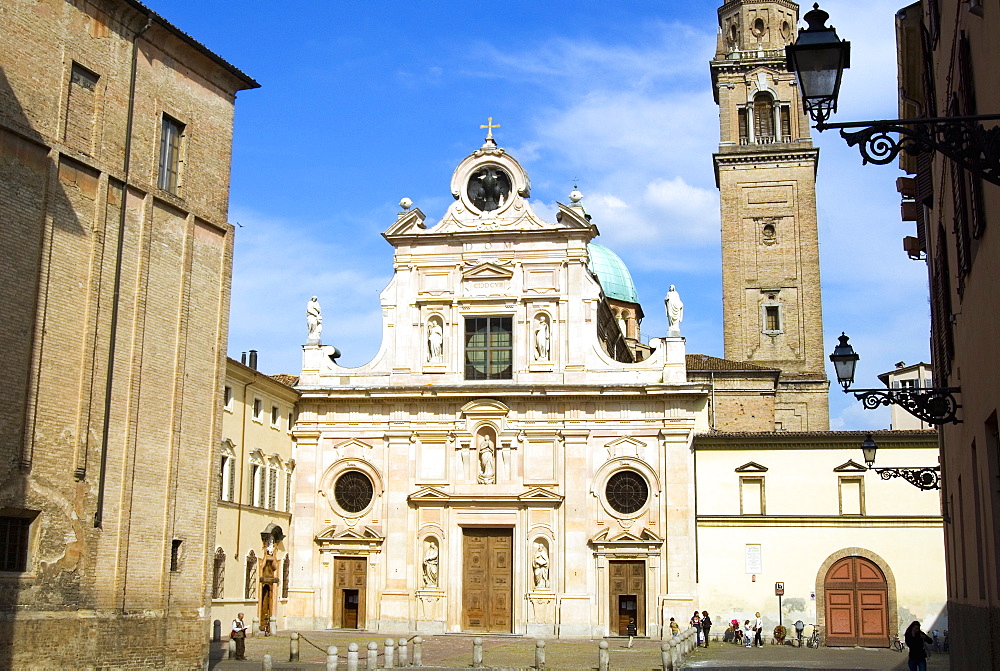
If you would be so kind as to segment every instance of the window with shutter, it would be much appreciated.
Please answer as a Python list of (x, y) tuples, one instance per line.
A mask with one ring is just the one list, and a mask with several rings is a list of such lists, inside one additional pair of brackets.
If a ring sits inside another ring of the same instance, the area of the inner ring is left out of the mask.
[(774, 142), (775, 138), (775, 131), (774, 108), (773, 98), (768, 93), (760, 92), (754, 98), (753, 108), (754, 124), (754, 142), (758, 144), (768, 144)]

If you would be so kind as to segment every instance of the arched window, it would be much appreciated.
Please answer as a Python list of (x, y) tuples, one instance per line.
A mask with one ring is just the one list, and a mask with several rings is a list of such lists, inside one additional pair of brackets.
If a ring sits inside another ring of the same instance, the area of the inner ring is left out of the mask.
[(223, 598), (224, 590), (225, 566), (226, 556), (223, 549), (219, 547), (214, 555), (212, 597), (214, 599), (219, 599)]
[(258, 561), (252, 549), (247, 556), (246, 560), (245, 583), (245, 599), (255, 599), (257, 594), (257, 567)]
[(774, 101), (771, 95), (765, 92), (759, 92), (754, 97), (753, 105), (754, 131), (755, 142), (758, 144), (768, 144), (775, 142), (775, 132)]

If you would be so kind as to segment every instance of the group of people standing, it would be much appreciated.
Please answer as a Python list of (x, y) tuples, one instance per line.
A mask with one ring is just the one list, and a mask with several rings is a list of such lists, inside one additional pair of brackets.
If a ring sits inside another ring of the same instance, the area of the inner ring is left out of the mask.
[[(745, 641), (748, 648), (752, 645), (763, 646), (762, 634), (763, 630), (763, 622), (760, 612), (756, 612), (753, 621), (746, 619), (741, 632), (739, 621), (734, 619), (730, 624), (730, 632), (740, 631), (739, 642)], [(694, 611), (689, 623), (696, 631), (698, 646), (709, 647), (710, 632), (713, 624), (708, 611)], [(672, 636), (678, 636), (680, 632), (680, 626), (672, 616), (669, 623)], [(724, 640), (733, 641), (736, 637), (730, 636), (728, 632)]]

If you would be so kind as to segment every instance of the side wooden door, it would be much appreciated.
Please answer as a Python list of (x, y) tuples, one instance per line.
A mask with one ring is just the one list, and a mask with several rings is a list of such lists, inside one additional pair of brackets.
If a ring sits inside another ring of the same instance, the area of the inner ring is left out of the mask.
[(634, 618), (637, 635), (645, 635), (644, 627), (645, 615), (645, 561), (609, 561), (610, 635), (628, 636), (628, 624)]
[(466, 631), (511, 633), (512, 629), (512, 561), (513, 539), (511, 529), (486, 529), (470, 528), (463, 531), (463, 627)]
[(830, 568), (824, 582), (826, 606), (826, 645), (834, 646), (889, 647), (888, 609), (888, 586), (884, 575), (877, 565), (862, 557), (847, 557), (838, 561)]
[(344, 628), (365, 629), (366, 580), (367, 574), (366, 559), (362, 557), (337, 557), (334, 562), (334, 585), (333, 624), (334, 628)]

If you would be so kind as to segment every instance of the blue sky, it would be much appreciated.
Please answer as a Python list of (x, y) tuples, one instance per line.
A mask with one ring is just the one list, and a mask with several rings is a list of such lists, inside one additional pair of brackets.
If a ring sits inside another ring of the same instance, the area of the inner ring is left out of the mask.
[[(689, 351), (722, 356), (719, 210), (710, 154), (718, 148), (718, 111), (711, 94), (708, 61), (714, 56), (719, 0), (590, 2), (553, 0), (486, 5), (463, 2), (237, 2), (230, 0), (148, 0), (149, 6), (259, 81), (263, 88), (238, 94), (229, 221), (237, 224), (229, 344), (230, 357), (257, 348), (264, 372), (298, 372), (306, 330), (303, 309), (313, 293), (323, 304), (324, 342), (342, 349), (342, 365), (363, 365), (377, 352), (381, 335), (380, 293), (392, 274), (392, 249), (379, 234), (393, 224), (401, 197), (410, 197), (434, 222), (450, 203), (449, 180), (456, 164), (481, 143), (487, 116), (501, 125), (495, 139), (524, 165), (532, 180), (532, 201), (537, 212), (548, 217), (577, 183), (602, 234), (598, 241), (616, 251), (631, 269), (647, 317), (642, 324), (644, 338), (666, 334), (662, 300), (669, 285), (676, 284), (685, 302), (684, 333)], [(831, 130), (813, 137), (821, 150), (818, 190), (826, 352), (844, 329), (860, 355), (858, 386), (878, 386), (877, 375), (901, 361), (929, 360), (926, 266), (905, 258), (900, 238), (913, 234), (912, 225), (900, 221), (895, 166), (869, 166)], [(852, 41), (852, 67), (846, 74), (837, 121), (896, 117), (893, 17), (901, 2), (829, 0), (822, 4), (841, 37)], [(888, 411), (867, 411), (831, 385), (831, 428), (887, 428)]]

